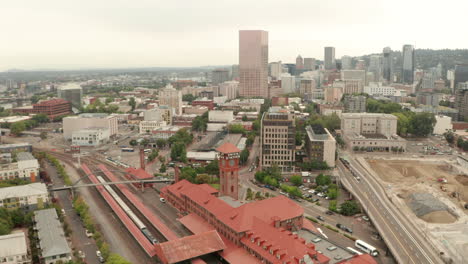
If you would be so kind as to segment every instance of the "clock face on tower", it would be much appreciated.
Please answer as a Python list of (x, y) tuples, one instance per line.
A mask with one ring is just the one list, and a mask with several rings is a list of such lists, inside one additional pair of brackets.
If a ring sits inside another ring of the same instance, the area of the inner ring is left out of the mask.
[(234, 160), (230, 160), (229, 163), (230, 166), (234, 166), (235, 161)]

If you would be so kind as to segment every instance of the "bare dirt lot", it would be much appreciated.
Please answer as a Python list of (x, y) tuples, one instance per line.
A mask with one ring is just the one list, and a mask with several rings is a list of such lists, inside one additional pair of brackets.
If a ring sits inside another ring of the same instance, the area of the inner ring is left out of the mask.
[(388, 196), (398, 209), (427, 237), (438, 251), (443, 252), (456, 263), (465, 263), (468, 258), (468, 210), (463, 208), (468, 201), (468, 170), (463, 168), (455, 161), (437, 157), (433, 158), (415, 159), (408, 158), (399, 160), (395, 158), (377, 159), (367, 159), (367, 164), (372, 172), (385, 188)]
[[(468, 176), (458, 174), (451, 164), (440, 162), (427, 162), (415, 160), (367, 160), (373, 170), (377, 173), (382, 180), (400, 187), (414, 188), (416, 184), (421, 184), (434, 191), (441, 192), (449, 197), (454, 192), (458, 193), (461, 201), (459, 203), (456, 198), (452, 200), (461, 206), (468, 201)], [(441, 183), (437, 181), (439, 179), (446, 179), (448, 183)]]

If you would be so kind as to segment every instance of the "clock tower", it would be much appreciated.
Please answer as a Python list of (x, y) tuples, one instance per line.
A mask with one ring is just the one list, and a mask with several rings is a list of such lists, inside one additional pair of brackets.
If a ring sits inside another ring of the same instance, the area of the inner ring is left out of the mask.
[(236, 146), (228, 142), (216, 149), (218, 153), (217, 157), (218, 159), (220, 176), (219, 174), (220, 182), (220, 196), (229, 196), (237, 200), (238, 198), (238, 179), (240, 150)]

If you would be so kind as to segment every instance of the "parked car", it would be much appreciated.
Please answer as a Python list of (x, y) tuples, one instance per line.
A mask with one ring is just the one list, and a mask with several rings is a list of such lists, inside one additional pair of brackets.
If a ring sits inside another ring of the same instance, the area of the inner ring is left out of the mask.
[(160, 202), (165, 203), (166, 201), (164, 198), (160, 198)]
[(325, 212), (327, 213), (325, 214), (329, 215), (333, 215), (335, 214), (331, 211), (329, 210)]
[(99, 251), (100, 250), (96, 251), (96, 254), (100, 263), (104, 263), (105, 261), (103, 257), (101, 252)]
[(317, 196), (322, 197), (324, 197), (324, 193), (321, 193), (321, 192), (317, 194)]
[(321, 216), (317, 216), (317, 219), (321, 221), (324, 221), (324, 218)]
[(342, 225), (339, 223), (338, 224), (337, 222), (336, 227), (340, 229), (342, 228)]
[(84, 252), (80, 250), (79, 252), (78, 250), (78, 255), (80, 259), (85, 259), (86, 256)]
[(370, 221), (369, 217), (365, 215), (361, 217), (363, 218), (362, 219), (366, 221)]
[(312, 198), (312, 202), (316, 202), (320, 200), (318, 198), (314, 198), (313, 200)]

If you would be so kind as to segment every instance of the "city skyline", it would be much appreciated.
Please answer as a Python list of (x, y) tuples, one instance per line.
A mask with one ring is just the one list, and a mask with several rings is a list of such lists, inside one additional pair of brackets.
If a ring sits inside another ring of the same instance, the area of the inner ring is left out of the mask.
[[(393, 50), (400, 50), (403, 45), (410, 44), (418, 48), (430, 48), (435, 49), (468, 47), (468, 37), (458, 33), (453, 24), (463, 24), (463, 7), (468, 4), (456, 0), (446, 1), (443, 7), (433, 7), (422, 1), (374, 1), (362, 0), (349, 3), (335, 0), (324, 3), (317, 1), (291, 1), (287, 3), (272, 1), (252, 1), (187, 3), (178, 1), (166, 2), (139, 1), (138, 5), (129, 1), (118, 2), (102, 1), (97, 2), (85, 1), (76, 4), (53, 0), (45, 3), (24, 0), (2, 4), (4, 12), (0, 19), (5, 28), (0, 40), (4, 44), (0, 49), (0, 71), (11, 69), (74, 69), (140, 67), (194, 67), (206, 65), (226, 65), (238, 63), (238, 30), (264, 30), (269, 32), (270, 61), (294, 62), (297, 55), (323, 60), (323, 47), (330, 46), (336, 47), (336, 58), (346, 55), (355, 56), (381, 52), (383, 48), (388, 46)], [(408, 17), (409, 21), (424, 21), (424, 26), (409, 26), (404, 17)], [(256, 11), (262, 8), (268, 9), (268, 13), (260, 16)], [(417, 13), (413, 11), (424, 4), (425, 12)], [(455, 6), (448, 13), (443, 10)], [(390, 37), (388, 32), (398, 32)]]

